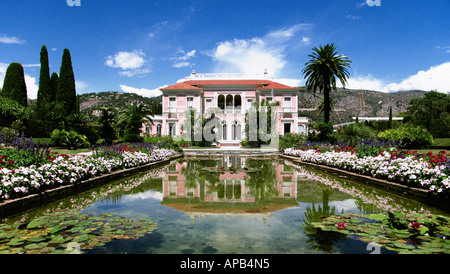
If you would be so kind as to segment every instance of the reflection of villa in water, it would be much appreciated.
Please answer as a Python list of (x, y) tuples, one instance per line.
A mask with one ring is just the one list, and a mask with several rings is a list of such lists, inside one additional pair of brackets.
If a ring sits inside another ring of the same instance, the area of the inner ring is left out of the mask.
[(261, 190), (255, 193), (255, 185), (249, 183), (248, 178), (261, 171), (247, 166), (248, 156), (239, 155), (223, 155), (222, 157), (214, 159), (216, 166), (203, 168), (202, 172), (211, 172), (214, 182), (208, 181), (208, 177), (200, 178), (201, 177), (187, 178), (188, 168), (187, 161), (176, 162), (167, 167), (163, 175), (163, 185), (162, 189), (164, 198), (163, 204), (185, 212), (189, 215), (200, 217), (209, 214), (229, 213), (234, 214), (267, 214), (285, 208), (297, 206), (297, 180), (301, 173), (289, 166), (278, 164), (273, 160), (267, 160), (276, 175), (276, 179), (271, 182), (269, 186), (265, 185), (263, 193), (267, 188), (271, 189), (271, 197), (262, 199), (258, 196)]

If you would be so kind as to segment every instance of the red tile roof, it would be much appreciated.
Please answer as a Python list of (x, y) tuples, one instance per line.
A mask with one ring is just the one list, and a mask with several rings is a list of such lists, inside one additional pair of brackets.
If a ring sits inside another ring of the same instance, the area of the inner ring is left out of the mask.
[(255, 86), (259, 89), (300, 89), (295, 87), (291, 87), (280, 83), (268, 80), (189, 80), (172, 85), (161, 89), (162, 90), (201, 90), (201, 87), (205, 86), (226, 85), (240, 85), (240, 86), (244, 85)]

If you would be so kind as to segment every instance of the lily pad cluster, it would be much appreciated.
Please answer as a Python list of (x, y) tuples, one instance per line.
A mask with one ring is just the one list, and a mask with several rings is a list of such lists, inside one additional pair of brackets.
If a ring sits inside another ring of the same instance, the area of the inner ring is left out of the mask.
[(116, 239), (136, 239), (150, 233), (156, 229), (156, 224), (145, 218), (141, 218), (137, 221), (125, 218), (109, 213), (103, 213), (99, 215), (81, 214), (80, 212), (72, 210), (63, 210), (43, 215), (34, 219), (29, 222), (16, 224), (0, 224), (0, 254), (15, 254), (19, 253), (34, 254), (51, 254), (72, 253), (76, 252), (82, 253), (84, 249), (91, 249), (105, 244)]
[(371, 243), (375, 243), (388, 249), (400, 253), (409, 253), (428, 254), (441, 253), (450, 254), (450, 218), (440, 215), (433, 215), (425, 213), (418, 213), (414, 212), (406, 213), (394, 212), (367, 215), (351, 214), (335, 215), (323, 218), (320, 222), (316, 222), (312, 223), (313, 227), (326, 231), (332, 231), (347, 234), (349, 238), (354, 238)]

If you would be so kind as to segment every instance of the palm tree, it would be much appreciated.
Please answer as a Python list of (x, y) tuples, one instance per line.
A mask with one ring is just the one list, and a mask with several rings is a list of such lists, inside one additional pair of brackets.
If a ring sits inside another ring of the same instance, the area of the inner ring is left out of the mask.
[(115, 134), (114, 129), (112, 125), (114, 120), (114, 114), (115, 108), (113, 107), (98, 107), (97, 110), (101, 111), (101, 114), (98, 120), (98, 122), (100, 125), (100, 135), (107, 145), (111, 144), (115, 137)]
[(144, 123), (148, 123), (153, 124), (153, 119), (152, 121), (153, 114), (151, 108), (143, 104), (132, 103), (134, 104), (128, 105), (120, 110), (118, 116), (118, 124), (125, 124), (125, 134), (124, 141), (129, 141), (133, 142), (136, 141), (140, 141), (143, 139), (140, 135), (142, 126)]
[(345, 88), (346, 81), (349, 76), (348, 67), (349, 69), (351, 61), (344, 55), (340, 55), (336, 49), (336, 45), (334, 43), (323, 46), (315, 47), (314, 46), (312, 54), (308, 55), (312, 59), (305, 64), (305, 67), (302, 72), (307, 79), (306, 84), (306, 88), (314, 92), (317, 90), (324, 93), (324, 119), (325, 123), (329, 123), (331, 110), (330, 93), (331, 89), (336, 90), (336, 77), (340, 81), (343, 87)]

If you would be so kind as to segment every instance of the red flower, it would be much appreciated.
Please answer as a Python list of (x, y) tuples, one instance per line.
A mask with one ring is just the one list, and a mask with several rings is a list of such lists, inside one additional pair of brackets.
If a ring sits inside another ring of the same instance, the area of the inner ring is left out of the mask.
[(418, 229), (422, 227), (423, 225), (421, 223), (415, 222), (411, 222), (410, 225), (411, 228), (414, 229)]
[(346, 225), (344, 222), (341, 222), (336, 225), (338, 229), (345, 229)]

